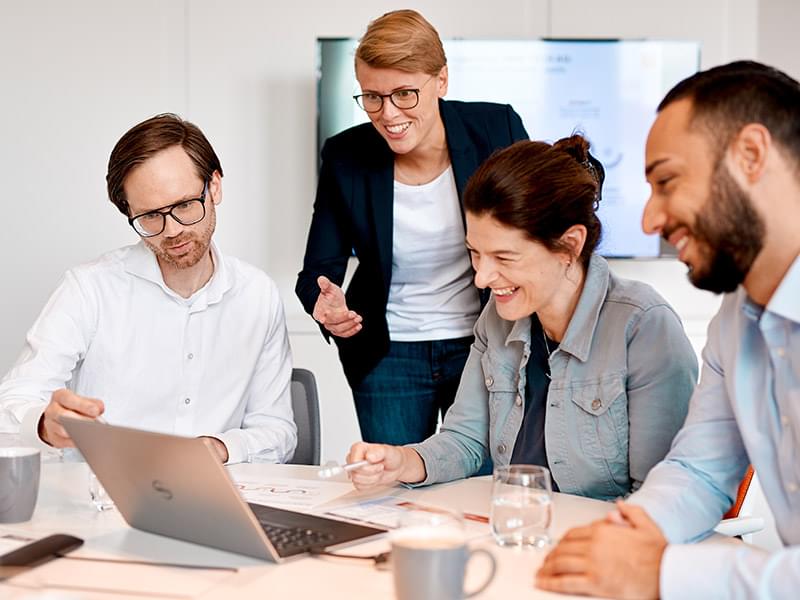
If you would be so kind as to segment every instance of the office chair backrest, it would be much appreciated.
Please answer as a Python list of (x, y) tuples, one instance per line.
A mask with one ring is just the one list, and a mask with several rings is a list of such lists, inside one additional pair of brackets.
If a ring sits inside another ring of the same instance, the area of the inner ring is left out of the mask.
[(306, 369), (295, 368), (292, 372), (291, 383), (291, 396), (295, 422), (297, 426), (298, 443), (293, 459), (288, 463), (297, 464), (320, 465), (320, 448), (321, 444), (319, 406), (316, 381), (312, 372)]

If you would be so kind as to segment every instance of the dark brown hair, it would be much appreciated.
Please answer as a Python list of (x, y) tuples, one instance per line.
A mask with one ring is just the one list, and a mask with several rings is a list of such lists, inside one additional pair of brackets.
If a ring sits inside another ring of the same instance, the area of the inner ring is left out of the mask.
[(115, 146), (110, 155), (106, 177), (109, 199), (124, 215), (129, 216), (129, 206), (124, 193), (124, 181), (130, 171), (156, 154), (173, 146), (180, 145), (194, 163), (198, 176), (205, 181), (209, 180), (215, 171), (223, 175), (222, 167), (216, 154), (205, 136), (197, 126), (171, 113), (164, 113), (143, 121), (126, 132)]
[(772, 67), (753, 61), (737, 61), (697, 73), (680, 82), (669, 91), (658, 107), (659, 112), (674, 102), (688, 98), (692, 103), (692, 123), (697, 123), (704, 127), (716, 146), (717, 158), (721, 157), (736, 134), (748, 123), (760, 123), (766, 127), (775, 141), (787, 151), (796, 165), (800, 167), (800, 84), (784, 73)]
[(495, 153), (483, 163), (468, 181), (464, 194), (464, 209), (475, 215), (487, 214), (502, 224), (524, 231), (529, 239), (540, 243), (553, 252), (570, 252), (560, 239), (564, 232), (574, 225), (583, 225), (588, 233), (579, 258), (585, 267), (601, 236), (601, 224), (596, 214), (605, 173), (602, 165), (589, 152), (589, 142), (580, 135), (574, 135), (551, 144), (535, 141), (520, 141)]
[(392, 68), (407, 72), (422, 72), (431, 75), (437, 75), (446, 64), (446, 58), (441, 40), (435, 28), (416, 11), (406, 9), (389, 12), (371, 22), (360, 42), (355, 54), (357, 64), (359, 60), (374, 68)]

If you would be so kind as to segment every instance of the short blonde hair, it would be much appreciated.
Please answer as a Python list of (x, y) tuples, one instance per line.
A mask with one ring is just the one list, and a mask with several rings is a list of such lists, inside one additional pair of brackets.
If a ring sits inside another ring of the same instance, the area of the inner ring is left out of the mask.
[(420, 14), (414, 10), (404, 9), (387, 13), (371, 22), (360, 42), (355, 54), (357, 67), (359, 59), (372, 68), (392, 68), (408, 72), (422, 72), (431, 75), (437, 75), (447, 63), (441, 40), (435, 28)]

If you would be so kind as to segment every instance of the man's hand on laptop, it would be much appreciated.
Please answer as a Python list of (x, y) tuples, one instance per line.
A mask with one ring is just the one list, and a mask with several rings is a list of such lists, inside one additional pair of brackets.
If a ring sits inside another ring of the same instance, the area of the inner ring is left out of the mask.
[(95, 419), (104, 413), (104, 405), (101, 400), (84, 397), (78, 395), (67, 389), (60, 389), (53, 392), (50, 402), (46, 408), (39, 422), (38, 433), (40, 438), (49, 445), (57, 448), (74, 447), (74, 443), (60, 422), (62, 415), (74, 418)]
[(229, 454), (227, 448), (224, 443), (220, 440), (214, 437), (208, 436), (202, 436), (201, 439), (203, 439), (206, 444), (213, 449), (223, 464), (227, 462), (229, 458)]

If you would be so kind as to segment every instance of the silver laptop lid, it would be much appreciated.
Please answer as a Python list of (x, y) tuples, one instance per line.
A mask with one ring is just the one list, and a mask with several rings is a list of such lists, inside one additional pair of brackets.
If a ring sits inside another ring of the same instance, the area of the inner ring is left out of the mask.
[(276, 562), (279, 557), (252, 512), (240, 496), (214, 451), (202, 439), (181, 437), (114, 426), (93, 421), (63, 418), (62, 423), (129, 525), (142, 530)]

